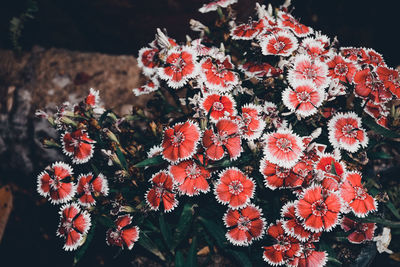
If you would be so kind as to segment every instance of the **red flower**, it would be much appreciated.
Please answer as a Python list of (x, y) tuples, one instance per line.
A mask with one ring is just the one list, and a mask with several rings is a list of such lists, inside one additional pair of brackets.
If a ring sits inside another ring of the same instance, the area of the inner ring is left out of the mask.
[(79, 129), (71, 133), (67, 132), (63, 134), (61, 139), (63, 146), (63, 152), (67, 155), (72, 157), (72, 161), (76, 164), (80, 164), (88, 162), (93, 155), (94, 149), (94, 145), (95, 141), (89, 138), (88, 134), (82, 130)]
[(309, 230), (315, 232), (321, 232), (322, 230), (329, 231), (337, 225), (339, 217), (338, 217), (342, 206), (340, 197), (335, 193), (331, 193), (327, 196), (322, 194), (322, 186), (311, 186), (305, 190), (301, 199), (297, 201), (296, 208), (296, 212), (297, 216), (304, 220), (304, 227)]
[(383, 103), (387, 102), (392, 99), (392, 95), (390, 91), (386, 89), (382, 81), (378, 78), (376, 73), (367, 68), (368, 69), (361, 70), (357, 72), (354, 77), (355, 88), (355, 92), (358, 96), (366, 98), (367, 97), (373, 100), (375, 104)]
[(375, 200), (372, 196), (368, 194), (366, 190), (361, 183), (361, 175), (357, 172), (350, 172), (346, 175), (345, 179), (340, 188), (340, 194), (345, 203), (347, 203), (356, 216), (363, 217), (367, 216), (369, 212), (376, 211), (377, 209), (377, 204)]
[(285, 264), (292, 258), (300, 254), (301, 248), (298, 240), (285, 234), (281, 221), (277, 221), (277, 223), (269, 226), (267, 230), (267, 234), (276, 240), (276, 244), (269, 246), (264, 246), (263, 248), (264, 250), (263, 257), (266, 262), (274, 266), (281, 265)]
[(94, 88), (90, 88), (90, 92), (89, 94), (85, 99), (85, 103), (93, 108), (98, 106), (100, 101), (99, 94), (99, 92), (98, 91), (93, 89)]
[(378, 53), (372, 49), (364, 49), (365, 53), (363, 53), (362, 62), (368, 64), (372, 65), (376, 67), (381, 66), (386, 66), (386, 65), (381, 54)]
[(216, 0), (218, 1), (214, 1), (207, 4), (204, 4), (199, 10), (199, 12), (204, 13), (211, 12), (209, 11), (214, 11), (218, 9), (218, 7), (225, 8), (230, 5), (237, 3), (237, 0)]
[(89, 229), (91, 224), (90, 219), (90, 215), (85, 211), (81, 211), (79, 207), (74, 203), (70, 204), (67, 204), (61, 207), (60, 213), (61, 217), (59, 227), (58, 225), (57, 235), (64, 238), (65, 242), (64, 249), (68, 251), (69, 250), (74, 250), (83, 244), (82, 240), (87, 233)]
[(158, 62), (156, 61), (156, 57), (158, 57), (159, 50), (155, 48), (147, 48), (147, 47), (139, 50), (138, 61), (138, 65), (146, 76), (150, 76), (154, 74), (155, 73), (157, 69), (155, 68), (158, 66)]
[(281, 167), (290, 168), (294, 166), (300, 158), (304, 149), (303, 144), (301, 138), (297, 135), (288, 130), (279, 130), (276, 132), (267, 134), (265, 137), (264, 155), (265, 155), (267, 160)]
[(304, 25), (300, 23), (291, 15), (282, 11), (281, 10), (278, 14), (278, 15), (281, 19), (280, 24), (284, 27), (288, 28), (294, 32), (298, 37), (304, 37), (312, 33), (313, 31), (311, 28)]
[(296, 204), (295, 202), (289, 202), (283, 206), (281, 212), (282, 222), (282, 226), (285, 231), (285, 233), (291, 236), (296, 238), (301, 241), (304, 242), (310, 238), (312, 233), (308, 230), (304, 228), (302, 223), (296, 216), (295, 210)]
[(215, 191), (214, 192), (218, 201), (223, 204), (228, 204), (231, 209), (236, 209), (244, 207), (248, 204), (254, 193), (255, 187), (253, 180), (249, 178), (238, 169), (234, 167), (224, 170), (219, 176), (220, 178), (218, 182), (215, 187)]
[(153, 175), (154, 176), (150, 180), (154, 186), (147, 191), (145, 198), (147, 203), (152, 210), (158, 210), (161, 203), (163, 204), (164, 212), (169, 212), (173, 210), (178, 204), (178, 202), (173, 191), (173, 178), (169, 175), (167, 171), (161, 171)]
[(264, 30), (265, 24), (264, 26), (264, 22), (261, 18), (259, 21), (253, 21), (247, 24), (242, 24), (232, 28), (231, 33), (232, 39), (236, 40), (240, 39), (245, 40), (250, 40), (254, 38)]
[(162, 79), (167, 81), (168, 86), (175, 88), (179, 88), (186, 84), (187, 80), (196, 76), (198, 72), (197, 73), (196, 60), (196, 56), (195, 51), (188, 47), (181, 47), (169, 50), (165, 62), (165, 67), (160, 67), (158, 74)]
[(328, 122), (329, 140), (332, 146), (339, 149), (344, 149), (352, 153), (356, 152), (360, 147), (366, 147), (368, 143), (368, 137), (365, 130), (361, 126), (361, 119), (353, 112), (349, 112), (347, 113), (338, 113)]
[(329, 75), (331, 78), (335, 78), (340, 80), (340, 81), (349, 83), (353, 82), (353, 79), (357, 69), (356, 65), (351, 62), (344, 59), (341, 56), (337, 55), (335, 57), (328, 62), (327, 63), (329, 70)]
[(200, 130), (197, 124), (188, 120), (187, 122), (183, 123), (178, 123), (171, 127), (165, 129), (163, 137), (162, 146), (163, 150), (162, 154), (165, 159), (173, 163), (175, 163), (189, 158), (195, 153), (197, 144), (200, 138)]
[(90, 206), (95, 204), (95, 200), (94, 196), (101, 195), (108, 196), (108, 184), (106, 178), (101, 173), (95, 178), (92, 173), (85, 175), (80, 175), (78, 179), (77, 191), (78, 199), (79, 203), (84, 206)]
[(385, 87), (389, 89), (392, 93), (394, 95), (398, 98), (400, 98), (400, 82), (399, 71), (384, 67), (378, 67), (376, 71), (380, 80), (383, 82)]
[(203, 100), (201, 106), (205, 111), (207, 114), (210, 113), (210, 117), (214, 120), (217, 121), (222, 118), (228, 115), (234, 115), (236, 114), (236, 110), (235, 108), (236, 104), (232, 97), (229, 95), (211, 94), (207, 94), (209, 95), (205, 95)]
[(115, 221), (115, 228), (107, 231), (106, 237), (106, 241), (108, 245), (113, 245), (118, 246), (122, 248), (126, 247), (130, 250), (132, 249), (134, 244), (139, 238), (139, 234), (140, 230), (137, 226), (130, 226), (132, 223), (132, 217), (129, 215), (123, 215), (118, 217)]
[(289, 87), (282, 93), (282, 99), (284, 104), (288, 109), (302, 117), (307, 117), (312, 115), (316, 113), (324, 100), (326, 96), (324, 89), (317, 89), (312, 82), (306, 80), (297, 83), (297, 84), (293, 89)]
[(271, 55), (290, 56), (298, 47), (298, 43), (296, 37), (290, 33), (286, 31), (279, 31), (268, 35), (260, 40), (260, 44), (262, 51), (262, 55)]
[(135, 88), (132, 90), (136, 97), (137, 96), (138, 96), (151, 93), (152, 92), (157, 91), (159, 87), (159, 82), (157, 78), (156, 77), (152, 77), (151, 79), (147, 81), (145, 85), (141, 86), (142, 87)]
[(389, 111), (387, 107), (383, 104), (374, 104), (373, 102), (369, 101), (367, 101), (366, 105), (365, 103), (364, 111), (372, 117), (375, 118), (376, 122), (380, 125), (386, 128), (388, 128), (388, 120), (387, 118), (389, 114)]
[(318, 60), (313, 60), (307, 55), (300, 54), (294, 58), (293, 63), (293, 68), (289, 69), (288, 74), (288, 80), (292, 87), (297, 87), (298, 83), (302, 81), (308, 81), (313, 83), (317, 88), (322, 89), (326, 88), (330, 83), (330, 78), (328, 75), (328, 68), (327, 64), (322, 62)]
[(200, 62), (201, 66), (201, 77), (207, 88), (218, 91), (223, 92), (227, 92), (231, 90), (238, 82), (238, 76), (231, 70), (234, 69), (234, 65), (232, 64), (229, 56), (224, 57), (226, 58), (220, 60), (218, 59), (213, 59), (209, 57), (204, 59)]
[(278, 68), (276, 68), (265, 62), (259, 63), (249, 61), (237, 67), (241, 70), (241, 71), (245, 73), (248, 77), (253, 78), (261, 79), (265, 77), (277, 76), (281, 74), (282, 70)]
[(259, 138), (261, 135), (265, 127), (265, 121), (261, 118), (262, 109), (260, 106), (252, 104), (246, 104), (241, 108), (242, 112), (241, 117), (242, 117), (242, 121), (244, 125), (242, 128), (243, 137), (249, 140), (253, 140)]
[(241, 141), (241, 137), (239, 135), (239, 127), (237, 123), (229, 119), (220, 119), (216, 125), (216, 132), (210, 129), (205, 131), (203, 137), (203, 144), (207, 157), (212, 160), (218, 160), (222, 159), (225, 154), (225, 148), (231, 160), (233, 160), (239, 157), (242, 151)]
[(43, 172), (38, 175), (37, 187), (38, 193), (44, 197), (49, 197), (51, 203), (56, 204), (65, 203), (71, 200), (75, 194), (76, 190), (76, 186), (72, 181), (72, 176), (73, 172), (71, 167), (64, 163), (60, 162), (56, 162), (46, 168)]
[(315, 167), (316, 170), (319, 170), (326, 173), (335, 174), (341, 177), (342, 177), (345, 171), (345, 167), (344, 164), (339, 161), (337, 161), (333, 155), (329, 154), (323, 154), (319, 159)]
[(201, 164), (205, 164), (203, 155), (199, 154), (194, 160), (189, 160), (183, 161), (176, 165), (172, 165), (169, 167), (169, 171), (178, 187), (181, 193), (191, 196), (196, 195), (200, 192), (207, 193), (210, 188), (207, 179), (209, 179), (211, 175), (209, 171), (204, 168), (205, 167)]
[(359, 244), (366, 242), (364, 241), (370, 241), (372, 240), (374, 236), (374, 232), (376, 228), (376, 224), (374, 223), (367, 223), (357, 222), (350, 219), (346, 217), (344, 217), (341, 223), (341, 226), (343, 230), (347, 232), (353, 230), (355, 230), (350, 234), (347, 237), (350, 243)]
[(364, 49), (360, 48), (348, 47), (343, 47), (340, 49), (343, 56), (349, 60), (357, 62), (357, 61), (361, 61), (364, 56), (365, 58), (365, 53)]
[(295, 257), (288, 262), (288, 266), (299, 267), (321, 267), (326, 265), (328, 259), (327, 254), (325, 251), (316, 251), (314, 245), (310, 242), (308, 242), (304, 244), (301, 252), (299, 256)]
[(261, 209), (253, 205), (249, 205), (244, 208), (236, 210), (232, 209), (228, 210), (223, 219), (226, 226), (230, 230), (226, 233), (226, 237), (232, 244), (240, 246), (247, 246), (251, 244), (254, 240), (258, 240), (263, 236), (265, 228), (265, 221), (262, 217)]
[(271, 188), (269, 189), (274, 190), (277, 188), (281, 189), (282, 188), (291, 188), (301, 186), (303, 182), (304, 178), (303, 176), (298, 174), (294, 172), (294, 168), (290, 169), (284, 168), (270, 162), (265, 158), (261, 160), (260, 167), (260, 171), (264, 177), (264, 182), (266, 187)]
[(325, 44), (329, 43), (329, 39), (325, 40), (320, 40), (313, 38), (308, 37), (308, 38), (303, 39), (301, 45), (312, 59), (318, 59), (324, 62), (326, 58), (330, 57), (330, 53), (331, 54), (329, 49), (326, 49), (327, 45)]

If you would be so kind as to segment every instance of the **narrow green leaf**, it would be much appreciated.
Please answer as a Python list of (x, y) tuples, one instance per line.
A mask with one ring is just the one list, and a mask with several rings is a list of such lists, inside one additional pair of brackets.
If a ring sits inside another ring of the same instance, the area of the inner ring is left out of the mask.
[(387, 207), (392, 213), (396, 218), (400, 220), (400, 214), (399, 212), (391, 201), (389, 201), (385, 203)]
[(232, 249), (228, 249), (227, 252), (228, 253), (234, 257), (235, 259), (239, 264), (239, 266), (246, 267), (252, 267), (252, 265), (251, 261), (248, 256), (244, 253), (239, 251), (236, 251)]
[(370, 216), (366, 218), (360, 218), (357, 220), (364, 222), (372, 222), (384, 225), (385, 226), (387, 226), (391, 228), (400, 228), (400, 221), (393, 221), (384, 219), (377, 217)]
[(121, 163), (123, 168), (126, 170), (128, 170), (127, 163), (126, 159), (124, 155), (118, 146), (116, 146), (116, 154), (118, 158)]
[(199, 217), (199, 220), (203, 225), (212, 237), (216, 240), (218, 247), (223, 248), (227, 247), (226, 246), (226, 241), (225, 234), (223, 230), (219, 225), (212, 221), (206, 219), (202, 217)]
[(161, 155), (158, 155), (158, 156), (150, 158), (149, 158), (138, 163), (133, 166), (135, 167), (140, 167), (155, 166), (159, 165), (164, 162), (164, 160)]
[(73, 264), (73, 266), (77, 266), (75, 265), (82, 259), (86, 252), (93, 238), (95, 231), (96, 226), (96, 222), (94, 220), (89, 231), (89, 232), (87, 235), (85, 242), (79, 249), (76, 253), (74, 257)]
[(328, 262), (330, 262), (334, 264), (335, 265), (342, 266), (342, 263), (338, 260), (336, 258), (330, 257), (328, 255)]
[(194, 212), (192, 204), (188, 203), (186, 203), (183, 208), (178, 224), (175, 230), (172, 247), (172, 249), (175, 249), (181, 242), (186, 236), (191, 226), (192, 221)]
[(114, 221), (110, 218), (105, 216), (101, 216), (97, 218), (97, 221), (102, 225), (108, 228), (111, 228), (115, 226), (115, 225)]
[(172, 240), (172, 235), (171, 230), (169, 226), (165, 220), (164, 214), (162, 212), (159, 216), (159, 222), (160, 230), (166, 244), (169, 245), (171, 244)]
[(379, 134), (385, 137), (390, 138), (400, 138), (400, 134), (397, 133), (393, 131), (387, 129), (377, 124), (373, 118), (368, 116), (369, 117), (366, 117), (362, 120), (364, 124), (368, 126), (370, 129)]
[(196, 267), (197, 265), (197, 238), (195, 235), (192, 240), (192, 242), (189, 251), (188, 256), (186, 262), (186, 266), (191, 267)]
[(159, 258), (160, 260), (165, 261), (166, 259), (157, 246), (149, 237), (149, 236), (142, 231), (141, 230), (138, 242), (138, 246), (139, 245), (151, 253)]
[(175, 267), (185, 267), (185, 262), (183, 254), (180, 250), (176, 252), (175, 257)]

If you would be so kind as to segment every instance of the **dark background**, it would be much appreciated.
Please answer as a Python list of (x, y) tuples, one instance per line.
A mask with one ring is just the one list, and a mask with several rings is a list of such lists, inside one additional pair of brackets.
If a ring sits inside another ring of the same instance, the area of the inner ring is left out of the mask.
[[(35, 44), (46, 48), (55, 47), (74, 50), (100, 52), (112, 54), (128, 54), (137, 55), (138, 50), (154, 39), (156, 27), (166, 28), (170, 36), (182, 42), (187, 34), (194, 36), (189, 30), (189, 19), (194, 18), (206, 24), (213, 23), (216, 13), (202, 14), (196, 11), (206, 1), (202, 0), (58, 0), (37, 0), (38, 11), (34, 15), (34, 19), (26, 20), (19, 43), (24, 51), (30, 51)], [(303, 23), (321, 31), (331, 37), (337, 36), (342, 46), (361, 46), (370, 47), (383, 54), (389, 66), (396, 67), (400, 62), (398, 35), (400, 1), (342, 0), (325, 1), (321, 0), (293, 0), (294, 14)], [(20, 190), (14, 192), (14, 208), (7, 226), (6, 231), (0, 246), (0, 266), (21, 266), (29, 264), (31, 266), (71, 266), (74, 253), (62, 251), (62, 240), (54, 235), (58, 222), (58, 208), (49, 204), (36, 193), (36, 176), (28, 177), (18, 177), (18, 170), (0, 170), (0, 176), (11, 177)], [(134, 266), (146, 266), (146, 263), (140, 264), (131, 253), (125, 252), (114, 260), (117, 250), (105, 246), (104, 229), (99, 229), (97, 234), (80, 266), (116, 265), (125, 266), (131, 262)], [(27, 8), (27, 0), (2, 0), (0, 8), (0, 49), (12, 49), (9, 28), (11, 18), (20, 16)], [(250, 15), (254, 15), (254, 0), (238, 0), (239, 20), (246, 21)], [(388, 264), (387, 255), (378, 255), (373, 265)], [(284, 1), (272, 0), (274, 7), (279, 5)]]

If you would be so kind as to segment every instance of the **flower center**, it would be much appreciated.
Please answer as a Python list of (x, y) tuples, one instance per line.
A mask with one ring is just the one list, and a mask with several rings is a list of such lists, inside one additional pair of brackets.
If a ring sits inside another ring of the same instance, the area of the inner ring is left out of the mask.
[(201, 175), (201, 171), (197, 164), (193, 163), (193, 164), (188, 165), (185, 169), (186, 176), (191, 179), (195, 179), (199, 177)]
[(219, 133), (218, 134), (214, 134), (211, 139), (214, 145), (219, 146), (225, 145), (228, 138), (228, 133), (225, 131), (219, 131)]
[(179, 132), (175, 132), (173, 136), (172, 134), (171, 140), (172, 146), (177, 147), (183, 143), (185, 139), (185, 137), (183, 133), (178, 131)]
[(286, 153), (288, 153), (290, 151), (292, 151), (292, 143), (289, 139), (285, 138), (279, 138), (276, 142), (277, 148)]
[(87, 185), (86, 183), (83, 187), (83, 191), (86, 193), (84, 194), (90, 195), (93, 190), (93, 188), (92, 184), (87, 183)]
[(275, 250), (280, 251), (285, 251), (289, 249), (290, 248), (290, 244), (287, 239), (284, 235), (279, 235), (276, 240), (277, 240), (277, 242), (274, 246)]
[(304, 92), (299, 92), (296, 94), (297, 98), (300, 103), (305, 102), (310, 102), (311, 98), (310, 94), (308, 92), (302, 91)]
[(180, 57), (179, 57), (173, 61), (172, 64), (172, 68), (173, 68), (175, 72), (181, 72), (184, 67), (186, 66), (186, 62)]
[(319, 200), (315, 202), (314, 202), (311, 207), (313, 215), (318, 216), (324, 216), (328, 210), (327, 205), (322, 201), (324, 200)]
[(212, 107), (214, 111), (222, 111), (224, 109), (224, 105), (220, 102), (214, 102)]
[(112, 231), (109, 235), (109, 237), (115, 241), (118, 241), (120, 238), (120, 231), (116, 230), (114, 231)]
[(158, 198), (161, 198), (164, 193), (165, 190), (162, 184), (159, 184), (155, 185), (155, 193)]
[(355, 188), (356, 199), (364, 200), (367, 196), (367, 194), (364, 188), (362, 187), (355, 187), (354, 190)]
[(248, 231), (250, 227), (251, 221), (248, 217), (242, 216), (238, 219), (237, 226), (239, 230)]
[(238, 195), (242, 192), (244, 188), (241, 182), (237, 180), (235, 180), (231, 182), (228, 187), (229, 187), (229, 192), (233, 195)]
[(338, 76), (343, 76), (347, 74), (348, 70), (348, 66), (342, 63), (340, 63), (336, 65), (334, 69), (334, 73)]
[(347, 137), (354, 138), (357, 136), (357, 127), (356, 129), (353, 125), (349, 124), (345, 124), (347, 125), (343, 126), (342, 131), (343, 135)]
[(69, 218), (64, 222), (63, 222), (62, 226), (67, 233), (68, 233), (73, 229), (73, 225), (72, 220), (73, 219)]
[(284, 42), (280, 41), (276, 41), (274, 45), (273, 44), (274, 49), (278, 51), (278, 52), (284, 49), (286, 45)]
[(317, 77), (317, 73), (313, 68), (309, 67), (307, 68), (303, 71), (303, 75), (306, 79), (310, 79), (313, 80)]
[(288, 177), (290, 173), (290, 170), (280, 167), (277, 167), (276, 170), (276, 176), (279, 178), (283, 179)]

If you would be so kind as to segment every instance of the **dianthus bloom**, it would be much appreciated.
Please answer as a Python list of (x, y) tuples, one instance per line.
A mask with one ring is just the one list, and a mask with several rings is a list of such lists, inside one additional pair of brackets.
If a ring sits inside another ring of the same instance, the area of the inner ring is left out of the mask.
[(298, 46), (297, 38), (289, 32), (285, 31), (277, 31), (279, 32), (267, 35), (267, 37), (261, 39), (260, 44), (262, 51), (262, 55), (270, 55), (291, 56), (292, 52), (296, 50)]
[(347, 232), (350, 231), (354, 231), (349, 234), (347, 238), (348, 238), (349, 242), (356, 244), (360, 244), (373, 239), (376, 226), (376, 224), (374, 223), (367, 223), (357, 222), (348, 218), (349, 217), (344, 217), (342, 220), (341, 225), (342, 229)]
[(95, 141), (89, 138), (88, 134), (82, 130), (79, 129), (71, 133), (69, 132), (64, 133), (61, 140), (63, 145), (63, 152), (67, 155), (72, 157), (72, 161), (76, 164), (87, 163), (93, 155), (94, 149), (94, 145)]
[(184, 123), (178, 123), (173, 126), (166, 129), (165, 128), (162, 144), (163, 151), (162, 154), (165, 159), (173, 163), (190, 158), (195, 152), (197, 144), (200, 138), (200, 130), (196, 123), (188, 121)]
[(355, 87), (354, 91), (357, 96), (364, 98), (369, 98), (376, 104), (385, 103), (392, 99), (392, 95), (390, 91), (385, 87), (383, 82), (381, 81), (376, 73), (368, 68), (367, 69), (361, 70), (357, 72), (354, 77), (354, 81)]
[(261, 238), (264, 234), (265, 222), (262, 216), (261, 209), (253, 205), (249, 205), (244, 208), (236, 210), (230, 209), (228, 210), (223, 219), (226, 226), (229, 229), (226, 235), (227, 238), (232, 244), (242, 246), (247, 246), (251, 244), (253, 240), (257, 240)]
[(289, 87), (282, 93), (282, 99), (285, 106), (291, 111), (297, 114), (302, 117), (307, 117), (312, 115), (316, 113), (324, 100), (325, 100), (325, 91), (321, 89), (317, 89), (313, 83), (309, 81), (304, 81), (298, 83), (293, 89)]
[(215, 194), (218, 201), (223, 204), (228, 204), (229, 208), (236, 209), (244, 207), (248, 204), (253, 196), (255, 188), (254, 181), (250, 178), (249, 178), (237, 168), (233, 167), (223, 170), (219, 176), (219, 180), (215, 187)]
[(265, 141), (264, 154), (267, 160), (281, 167), (290, 168), (294, 166), (300, 158), (304, 149), (303, 144), (301, 138), (297, 135), (288, 130), (279, 130), (276, 132), (270, 133), (265, 136)]
[(225, 148), (231, 160), (238, 158), (242, 152), (241, 139), (239, 132), (239, 127), (237, 123), (229, 119), (224, 118), (219, 120), (216, 124), (216, 133), (211, 129), (205, 130), (203, 137), (203, 145), (206, 151), (205, 152), (207, 157), (212, 160), (219, 160), (223, 158), (225, 154)]
[(327, 196), (323, 194), (321, 186), (313, 186), (306, 189), (303, 194), (302, 198), (297, 202), (296, 207), (296, 213), (300, 218), (304, 220), (304, 227), (309, 230), (315, 232), (321, 232), (322, 230), (329, 231), (338, 224), (339, 217), (339, 213), (342, 207), (340, 197), (335, 193), (331, 193)]
[(46, 168), (43, 172), (38, 175), (37, 187), (38, 193), (44, 197), (49, 197), (51, 203), (56, 204), (65, 203), (71, 200), (75, 194), (76, 190), (76, 186), (72, 181), (72, 176), (73, 172), (71, 166), (68, 165), (62, 162), (57, 162)]
[(238, 68), (248, 76), (248, 77), (253, 78), (261, 79), (265, 77), (277, 76), (282, 73), (282, 70), (278, 68), (273, 67), (273, 66), (266, 62), (259, 63), (250, 61), (248, 61), (243, 64), (238, 66)]
[(333, 59), (328, 62), (327, 63), (329, 70), (329, 75), (331, 78), (335, 78), (343, 82), (351, 83), (353, 80), (355, 73), (357, 69), (356, 65), (350, 61), (345, 60), (345, 59), (338, 55), (336, 55)]
[(288, 266), (295, 267), (321, 267), (325, 266), (328, 260), (327, 252), (323, 251), (317, 251), (315, 250), (315, 246), (310, 241), (302, 245), (302, 250), (300, 253), (300, 255), (288, 261)]
[(262, 110), (260, 106), (252, 104), (247, 104), (243, 106), (242, 105), (241, 111), (242, 110), (241, 118), (244, 125), (242, 128), (242, 132), (245, 138), (249, 140), (253, 140), (259, 138), (261, 135), (265, 127), (265, 123), (261, 116)]
[(285, 12), (281, 11), (278, 14), (281, 20), (280, 21), (281, 26), (289, 29), (293, 31), (294, 34), (299, 37), (304, 37), (312, 33), (313, 32), (312, 28), (306, 26), (300, 23), (291, 15)]
[(264, 22), (262, 19), (257, 21), (253, 21), (249, 23), (239, 25), (233, 28), (232, 27), (231, 33), (232, 39), (236, 40), (240, 39), (245, 40), (251, 40), (263, 31), (265, 27)]
[(361, 126), (361, 119), (353, 112), (349, 112), (347, 113), (338, 113), (330, 120), (328, 124), (329, 136), (329, 140), (331, 144), (334, 148), (343, 149), (353, 153), (357, 151), (361, 147), (366, 147), (368, 143), (368, 137), (365, 130)]
[(196, 59), (196, 55), (194, 51), (188, 47), (182, 47), (180, 48), (174, 48), (169, 51), (166, 58), (165, 67), (161, 67), (159, 71), (159, 75), (162, 79), (167, 81), (168, 86), (175, 88), (180, 88), (186, 83), (188, 79), (195, 77), (197, 74)]
[(298, 240), (286, 234), (282, 226), (282, 222), (279, 221), (275, 224), (273, 224), (268, 227), (267, 232), (268, 235), (275, 239), (276, 243), (270, 246), (264, 246), (263, 259), (268, 263), (274, 266), (282, 265), (286, 263), (290, 259), (296, 256), (300, 253), (301, 249), (300, 245)]
[(186, 160), (179, 163), (175, 165), (170, 165), (169, 171), (178, 187), (180, 192), (189, 196), (197, 195), (201, 192), (205, 193), (209, 191), (210, 188), (207, 179), (209, 179), (211, 175), (209, 171), (201, 164), (204, 164), (205, 162), (203, 155), (199, 154), (197, 157), (193, 157), (197, 160)]
[(156, 57), (158, 56), (159, 50), (156, 48), (147, 48), (147, 47), (139, 50), (138, 61), (138, 65), (142, 70), (142, 71), (146, 76), (150, 76), (154, 74), (156, 71), (158, 64), (157, 60), (156, 62)]
[(108, 195), (108, 186), (107, 179), (101, 173), (96, 177), (91, 173), (85, 175), (80, 175), (78, 179), (77, 191), (78, 199), (79, 203), (84, 206), (90, 206), (95, 204), (95, 196), (101, 195), (106, 196)]
[(153, 185), (147, 192), (145, 197), (147, 203), (152, 210), (158, 210), (161, 203), (163, 204), (164, 212), (169, 212), (173, 210), (178, 204), (178, 200), (177, 200), (173, 191), (173, 179), (167, 171), (161, 171), (153, 175), (154, 176), (150, 180)]
[(304, 242), (310, 238), (312, 234), (310, 231), (304, 228), (303, 223), (300, 219), (296, 217), (295, 208), (296, 210), (296, 203), (294, 202), (289, 202), (283, 206), (281, 212), (282, 222), (282, 226), (287, 234), (291, 236), (296, 238), (301, 241)]
[(106, 241), (108, 245), (113, 245), (118, 246), (122, 248), (126, 247), (130, 250), (133, 248), (134, 244), (139, 238), (139, 228), (136, 226), (131, 226), (132, 222), (132, 217), (129, 215), (123, 215), (118, 217), (115, 221), (115, 228), (108, 230), (106, 236)]
[(200, 62), (201, 68), (201, 73), (202, 80), (206, 86), (206, 87), (210, 89), (215, 90), (222, 92), (227, 92), (231, 90), (239, 81), (238, 76), (231, 70), (234, 69), (234, 65), (232, 64), (229, 56), (224, 57), (226, 58), (220, 60), (218, 59), (213, 59), (209, 57), (204, 59)]
[(203, 13), (207, 13), (211, 11), (214, 11), (218, 9), (218, 7), (225, 8), (228, 6), (237, 2), (237, 0), (216, 0), (218, 1), (213, 1), (207, 4), (204, 4), (199, 10), (199, 12)]
[(91, 224), (90, 219), (90, 215), (86, 211), (82, 211), (77, 204), (73, 203), (71, 204), (67, 204), (61, 207), (60, 213), (61, 217), (59, 226), (57, 231), (57, 235), (64, 238), (65, 242), (64, 249), (68, 251), (77, 249), (83, 243), (82, 241), (84, 237), (87, 233), (89, 229)]
[(368, 194), (366, 190), (361, 183), (362, 178), (360, 173), (356, 172), (350, 172), (346, 175), (345, 179), (340, 188), (340, 194), (344, 202), (348, 204), (355, 215), (359, 217), (363, 217), (367, 216), (369, 212), (376, 211), (377, 209), (377, 204), (375, 200), (372, 196)]
[(295, 57), (293, 61), (293, 68), (289, 69), (288, 76), (288, 80), (290, 84), (294, 87), (296, 87), (300, 81), (308, 81), (313, 83), (317, 88), (322, 89), (326, 88), (330, 83), (330, 79), (328, 75), (328, 66), (322, 62), (317, 59), (313, 60), (307, 55), (302, 54)]
[(211, 94), (207, 94), (204, 98), (201, 104), (201, 106), (205, 111), (207, 114), (210, 113), (210, 117), (214, 120), (217, 121), (227, 115), (234, 115), (236, 114), (236, 110), (235, 108), (236, 104), (232, 97), (229, 95)]
[(266, 187), (271, 188), (269, 189), (274, 190), (277, 188), (281, 189), (284, 188), (291, 188), (301, 186), (303, 182), (304, 177), (294, 172), (293, 169), (284, 168), (270, 162), (265, 158), (263, 158), (260, 163), (260, 171), (264, 177), (264, 182)]

